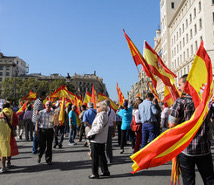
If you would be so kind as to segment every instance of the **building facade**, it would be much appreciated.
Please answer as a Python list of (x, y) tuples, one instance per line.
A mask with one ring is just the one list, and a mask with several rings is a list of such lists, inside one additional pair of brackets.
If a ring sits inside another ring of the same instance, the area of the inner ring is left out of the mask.
[[(199, 47), (202, 40), (204, 41), (204, 45), (211, 59), (213, 67), (214, 55), (214, 1), (212, 0), (160, 0), (161, 24), (161, 39), (162, 59), (168, 67), (170, 69), (177, 75), (176, 81), (176, 85), (178, 85), (178, 81), (181, 76), (189, 73), (192, 64), (196, 53)], [(161, 85), (161, 88), (159, 85), (158, 93), (163, 95), (164, 89), (164, 85)]]

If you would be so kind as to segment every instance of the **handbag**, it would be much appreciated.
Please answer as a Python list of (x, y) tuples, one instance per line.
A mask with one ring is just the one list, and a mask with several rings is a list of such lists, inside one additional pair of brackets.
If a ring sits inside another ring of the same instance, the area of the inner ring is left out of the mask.
[(134, 114), (132, 117), (132, 121), (130, 126), (132, 131), (136, 132), (140, 130), (141, 126), (141, 124), (140, 123), (136, 123)]

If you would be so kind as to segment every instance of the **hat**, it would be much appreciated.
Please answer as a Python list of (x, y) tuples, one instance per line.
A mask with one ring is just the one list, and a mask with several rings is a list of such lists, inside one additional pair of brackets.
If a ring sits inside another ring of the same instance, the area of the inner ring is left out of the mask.
[(123, 104), (124, 107), (128, 107), (128, 101), (126, 99)]
[(87, 107), (89, 108), (93, 108), (94, 106), (92, 102), (88, 102), (90, 103), (87, 103)]

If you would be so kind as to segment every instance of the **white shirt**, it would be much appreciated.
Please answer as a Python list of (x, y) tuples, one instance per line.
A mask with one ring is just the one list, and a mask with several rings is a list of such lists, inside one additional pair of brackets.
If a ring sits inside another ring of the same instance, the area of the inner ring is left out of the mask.
[(168, 118), (170, 109), (167, 107), (165, 107), (161, 113), (161, 119), (163, 119)]
[(133, 109), (132, 115), (135, 116), (135, 122), (137, 123), (141, 123), (141, 121), (139, 109)]
[[(116, 122), (116, 114), (113, 109), (112, 109), (108, 107), (108, 112), (107, 113), (109, 120), (108, 125), (109, 123), (109, 127), (112, 126), (114, 126), (114, 122)], [(111, 111), (111, 112), (110, 113), (110, 111)]]

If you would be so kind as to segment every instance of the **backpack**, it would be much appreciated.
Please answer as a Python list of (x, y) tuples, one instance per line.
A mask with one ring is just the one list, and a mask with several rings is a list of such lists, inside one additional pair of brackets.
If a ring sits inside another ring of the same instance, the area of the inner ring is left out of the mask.
[(132, 121), (130, 126), (132, 131), (136, 132), (140, 130), (141, 128), (141, 123), (136, 123), (134, 114), (132, 117)]

